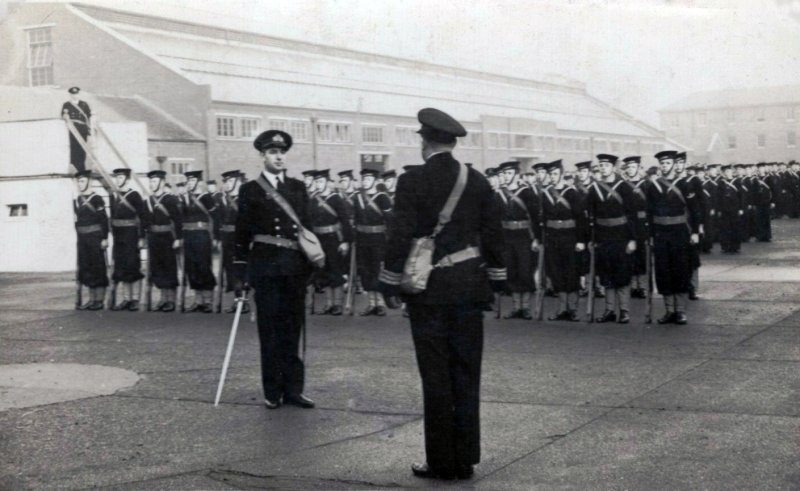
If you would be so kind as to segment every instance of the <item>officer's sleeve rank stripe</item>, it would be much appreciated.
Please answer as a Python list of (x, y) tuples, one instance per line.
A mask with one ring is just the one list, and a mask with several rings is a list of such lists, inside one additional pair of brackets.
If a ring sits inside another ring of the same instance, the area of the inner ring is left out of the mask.
[(507, 280), (507, 272), (506, 268), (487, 268), (487, 272), (490, 280), (495, 281), (503, 281)]
[(382, 269), (379, 276), (379, 281), (386, 284), (391, 285), (400, 285), (401, 279), (402, 277), (401, 273), (396, 273), (389, 271), (385, 269)]

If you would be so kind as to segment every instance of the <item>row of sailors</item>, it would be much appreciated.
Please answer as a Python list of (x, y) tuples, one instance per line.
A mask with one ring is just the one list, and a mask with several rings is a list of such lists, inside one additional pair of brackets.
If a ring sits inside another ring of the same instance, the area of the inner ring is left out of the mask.
[[(232, 273), (239, 189), (246, 179), (242, 172), (235, 170), (222, 173), (224, 192), (216, 192), (213, 181), (209, 181), (207, 190), (202, 189), (202, 171), (185, 172), (186, 183), (178, 185), (176, 194), (171, 193), (164, 170), (148, 172), (150, 197), (146, 199), (130, 187), (130, 169), (122, 168), (113, 171), (117, 191), (110, 195), (110, 220), (103, 199), (90, 187), (91, 171), (78, 172), (76, 178), (80, 194), (74, 202), (75, 221), (78, 238), (78, 282), (89, 289), (89, 301), (78, 308), (97, 311), (104, 308), (108, 279), (106, 252), (109, 234), (113, 235), (111, 282), (122, 287), (122, 301), (109, 306), (113, 310), (138, 311), (142, 289), (136, 287), (144, 278), (139, 250), (149, 248), (149, 282), (162, 293), (154, 311), (171, 312), (177, 310), (178, 285), (195, 289), (195, 304), (186, 310), (193, 312), (213, 313), (213, 293), (219, 282), (224, 282), (227, 291), (232, 291), (235, 282)], [(344, 287), (351, 260), (356, 259), (358, 277), (368, 297), (368, 307), (361, 315), (386, 316), (386, 302), (377, 290), (377, 281), (383, 259), (387, 221), (393, 205), (395, 173), (364, 169), (361, 173), (361, 182), (356, 184), (352, 170), (338, 173), (340, 188), (334, 185), (329, 170), (303, 172), (311, 204), (308, 217), (315, 233), (320, 239), (328, 259), (324, 268), (313, 275), (315, 286), (325, 290), (326, 304), (321, 313), (341, 316), (343, 308)], [(296, 223), (276, 219), (274, 238), (296, 240), (298, 231)], [(222, 274), (215, 275), (212, 269), (213, 251), (221, 251)], [(350, 250), (354, 240), (359, 251), (351, 257)], [(179, 280), (179, 263), (186, 280)]]
[[(565, 173), (562, 161), (534, 164), (532, 172), (521, 174), (519, 162), (511, 161), (485, 171), (500, 204), (506, 246), (507, 288), (513, 299), (513, 309), (505, 318), (532, 319), (531, 304), (537, 271), (559, 298), (559, 308), (550, 320), (578, 320), (578, 298), (596, 285), (587, 284), (590, 271), (589, 245), (594, 246), (598, 290), (596, 296), (605, 297), (605, 310), (595, 321), (628, 323), (630, 319), (629, 298), (646, 298), (648, 259), (648, 247), (653, 247), (655, 283), (665, 302), (666, 313), (658, 322), (686, 324), (686, 299), (697, 299), (700, 253), (709, 252), (718, 240), (724, 253), (739, 253), (741, 243), (753, 237), (764, 242), (771, 240), (771, 215), (792, 214), (794, 203), (779, 197), (800, 192), (799, 168), (782, 169), (774, 164), (686, 166), (686, 153), (666, 151), (655, 154), (660, 165), (643, 171), (640, 156), (620, 158), (607, 154), (596, 155), (598, 160), (576, 163), (576, 176)], [(537, 251), (544, 245), (544, 269), (539, 268)]]

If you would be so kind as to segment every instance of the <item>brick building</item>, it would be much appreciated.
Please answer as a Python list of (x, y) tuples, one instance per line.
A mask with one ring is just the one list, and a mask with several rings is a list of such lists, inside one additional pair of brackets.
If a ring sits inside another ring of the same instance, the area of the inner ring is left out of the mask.
[(0, 45), (11, 47), (0, 51), (0, 85), (66, 87), (76, 85), (97, 96), (132, 98), (177, 122), (194, 137), (189, 141), (149, 141), (149, 168), (162, 168), (176, 175), (188, 169), (202, 169), (213, 177), (230, 168), (242, 168), (251, 176), (261, 167), (251, 144), (258, 132), (270, 128), (286, 129), (297, 143), (290, 157), (296, 171), (314, 167), (338, 170), (363, 166), (395, 168), (420, 162), (415, 112), (426, 105), (442, 108), (464, 123), (470, 133), (457, 147), (457, 157), (481, 169), (512, 158), (528, 163), (563, 158), (568, 166), (602, 152), (650, 156), (664, 147), (676, 147), (657, 129), (591, 96), (581, 83), (554, 78), (536, 81), (420, 62), (80, 4), (10, 3), (7, 16), (0, 28)]
[(702, 162), (725, 163), (798, 160), (797, 140), (800, 129), (800, 85), (700, 92), (688, 96), (660, 111), (661, 125), (667, 136), (692, 149), (693, 159)]

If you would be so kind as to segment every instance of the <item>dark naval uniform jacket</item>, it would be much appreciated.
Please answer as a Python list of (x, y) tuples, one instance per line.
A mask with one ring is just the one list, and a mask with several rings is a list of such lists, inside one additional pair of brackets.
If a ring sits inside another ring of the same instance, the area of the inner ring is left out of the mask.
[(75, 217), (75, 225), (77, 234), (78, 278), (81, 284), (91, 288), (108, 286), (109, 282), (106, 273), (106, 263), (104, 251), (101, 247), (101, 242), (107, 239), (109, 231), (109, 224), (103, 198), (93, 192), (87, 196), (82, 194), (73, 202)]
[[(444, 268), (435, 268), (431, 274), (426, 291), (406, 298), (406, 302), (425, 304), (453, 304), (490, 302), (493, 296), (489, 280), (506, 281), (506, 272), (503, 260), (504, 242), (498, 205), (490, 185), (484, 176), (469, 167), (467, 181), (463, 194), (448, 223), (436, 238), (433, 259), (434, 265), (446, 256), (472, 246), (479, 247), (481, 256)], [(411, 169), (398, 178), (394, 214), (388, 234), (384, 269), (379, 280), (386, 285), (399, 285), (404, 265), (410, 251), (412, 240), (430, 235), (436, 226), (439, 213), (444, 206), (458, 176), (459, 164), (448, 151), (434, 155), (423, 165)]]
[[(298, 227), (273, 199), (268, 197), (257, 181), (253, 180), (243, 184), (240, 189), (238, 202), (239, 208), (236, 223), (235, 262), (249, 262), (251, 285), (255, 275), (268, 277), (273, 276), (305, 275), (311, 273), (311, 265), (299, 249), (284, 247), (259, 240), (265, 236), (297, 242)], [(289, 177), (284, 177), (284, 184), (278, 190), (295, 211), (304, 227), (311, 229), (309, 198), (303, 182)], [(266, 186), (272, 186), (267, 181)], [(257, 179), (264, 179), (262, 175)]]

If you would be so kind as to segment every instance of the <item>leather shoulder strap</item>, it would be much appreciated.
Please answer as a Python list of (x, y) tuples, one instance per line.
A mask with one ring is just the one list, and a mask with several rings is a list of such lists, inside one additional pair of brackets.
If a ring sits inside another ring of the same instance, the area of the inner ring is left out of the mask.
[(256, 178), (256, 183), (264, 190), (266, 194), (274, 200), (289, 217), (294, 222), (301, 228), (302, 224), (293, 208), (291, 206), (280, 193), (279, 193), (266, 182), (266, 179), (262, 173), (257, 180)]
[(451, 219), (454, 211), (462, 195), (467, 183), (468, 173), (468, 169), (465, 164), (458, 162), (459, 166), (459, 172), (454, 186), (443, 208), (439, 213), (438, 222), (433, 232), (432, 237), (434, 237), (438, 235), (444, 227)]

